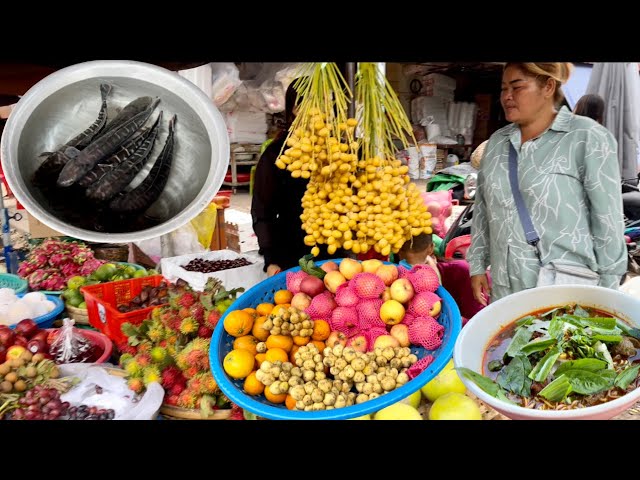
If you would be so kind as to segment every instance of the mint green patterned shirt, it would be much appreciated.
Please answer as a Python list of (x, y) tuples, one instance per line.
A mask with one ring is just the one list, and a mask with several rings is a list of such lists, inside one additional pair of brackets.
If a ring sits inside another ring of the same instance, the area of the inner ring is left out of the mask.
[(489, 265), (493, 284), (492, 301), (518, 291), (536, 286), (539, 264), (533, 247), (527, 244), (511, 190), (508, 174), (509, 142), (513, 144), (518, 154), (518, 173), (520, 189), (534, 226), (540, 238), (539, 246), (543, 263), (560, 259), (584, 265), (601, 274), (600, 285), (609, 288), (617, 288), (627, 266), (619, 166), (617, 155), (617, 142), (608, 130), (590, 118), (574, 115), (564, 106), (558, 113), (550, 128), (538, 137), (521, 145), (521, 133), (518, 125), (510, 124), (494, 133), (487, 144), (479, 171), (471, 232), (472, 244), (467, 254), (471, 275), (483, 274)]

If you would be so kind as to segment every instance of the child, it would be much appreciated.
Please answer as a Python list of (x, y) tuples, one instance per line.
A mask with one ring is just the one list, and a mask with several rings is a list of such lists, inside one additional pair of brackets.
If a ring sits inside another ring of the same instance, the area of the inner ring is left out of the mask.
[(463, 325), (484, 306), (475, 300), (472, 293), (468, 263), (464, 260), (452, 259), (438, 261), (434, 255), (434, 245), (432, 239), (432, 235), (423, 233), (406, 242), (399, 252), (400, 261), (399, 265), (409, 269), (416, 264), (426, 264), (432, 267), (438, 275), (441, 284), (453, 298), (458, 306), (462, 317)]

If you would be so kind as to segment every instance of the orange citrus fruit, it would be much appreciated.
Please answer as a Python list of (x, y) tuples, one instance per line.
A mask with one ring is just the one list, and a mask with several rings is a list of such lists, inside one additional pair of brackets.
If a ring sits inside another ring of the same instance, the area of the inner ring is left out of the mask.
[(252, 316), (257, 317), (258, 315), (256, 310), (252, 308), (244, 308), (243, 311), (244, 311), (252, 315)]
[(255, 356), (257, 353), (257, 348), (256, 346), (259, 341), (258, 339), (251, 335), (244, 335), (244, 336), (236, 338), (233, 343), (233, 349), (242, 349), (247, 350)]
[(273, 403), (280, 404), (285, 402), (287, 396), (288, 395), (284, 393), (276, 395), (275, 395), (271, 393), (268, 387), (264, 389), (264, 394), (266, 399)]
[(272, 311), (274, 307), (274, 305), (270, 303), (260, 303), (256, 308), (256, 312), (257, 312), (259, 316), (264, 316), (269, 315)]
[(280, 348), (286, 351), (286, 352), (290, 352), (294, 342), (292, 337), (288, 335), (270, 335), (266, 341), (266, 345), (267, 349), (274, 348)]
[(266, 353), (259, 353), (255, 355), (256, 369), (260, 368), (260, 366), (262, 363), (266, 358)]
[(323, 353), (325, 346), (326, 348), (325, 342), (316, 340), (312, 340), (311, 343), (313, 343), (318, 349), (320, 353)]
[(278, 315), (281, 310), (285, 310), (289, 308), (291, 304), (287, 303), (283, 303), (285, 304), (279, 304), (275, 306), (271, 312), (271, 315)]
[(277, 304), (286, 304), (290, 303), (293, 297), (293, 293), (285, 289), (275, 292), (274, 297), (274, 302)]
[(242, 310), (236, 310), (229, 312), (225, 318), (223, 325), (226, 332), (235, 337), (239, 337), (250, 333), (254, 323), (254, 317), (250, 314)]
[(270, 334), (270, 331), (262, 327), (267, 318), (266, 316), (259, 316), (255, 321), (251, 332), (254, 337), (261, 341), (266, 341)]
[(286, 363), (289, 359), (287, 352), (280, 348), (269, 348), (266, 353), (265, 360), (272, 362), (279, 360)]
[(223, 368), (229, 376), (235, 379), (242, 379), (248, 376), (253, 370), (255, 362), (254, 355), (250, 352), (246, 350), (233, 350), (226, 354), (223, 360)]
[(289, 361), (295, 365), (295, 354), (301, 346), (297, 345), (294, 344), (289, 355)]
[(311, 339), (310, 337), (294, 336), (293, 339), (294, 345), (298, 346), (302, 346), (308, 344)]
[(256, 396), (262, 394), (265, 388), (264, 384), (259, 381), (256, 376), (256, 371), (252, 371), (245, 379), (243, 386), (245, 392), (250, 395)]
[(287, 409), (290, 410), (294, 410), (296, 406), (296, 400), (289, 394), (286, 395), (285, 404)]
[(312, 336), (312, 340), (322, 341), (327, 339), (331, 332), (330, 326), (327, 321), (319, 319), (321, 320), (314, 320), (314, 324)]

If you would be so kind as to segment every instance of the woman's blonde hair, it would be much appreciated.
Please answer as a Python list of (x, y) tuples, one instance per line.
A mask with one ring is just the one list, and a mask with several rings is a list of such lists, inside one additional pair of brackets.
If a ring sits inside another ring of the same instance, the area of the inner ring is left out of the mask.
[(555, 81), (554, 102), (557, 107), (562, 103), (564, 96), (560, 87), (568, 81), (573, 69), (573, 63), (549, 62), (545, 63), (507, 63), (504, 68), (513, 66), (519, 69), (527, 75), (535, 78), (540, 86), (544, 86), (549, 78)]

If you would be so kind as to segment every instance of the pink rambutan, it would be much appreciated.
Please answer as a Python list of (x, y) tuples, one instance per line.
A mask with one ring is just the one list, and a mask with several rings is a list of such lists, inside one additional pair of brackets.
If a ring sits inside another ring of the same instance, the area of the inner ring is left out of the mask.
[(386, 287), (383, 280), (378, 276), (372, 273), (365, 272), (357, 274), (349, 281), (349, 285), (361, 299), (377, 299), (384, 291)]
[(212, 334), (213, 334), (213, 330), (204, 325), (203, 325), (199, 327), (198, 331), (197, 336), (203, 338), (211, 338)]
[(435, 292), (440, 285), (438, 277), (435, 271), (431, 266), (423, 264), (413, 266), (407, 277), (413, 286), (416, 293), (427, 292)]
[(185, 381), (184, 377), (180, 369), (175, 366), (168, 366), (162, 370), (161, 379), (162, 377), (161, 383), (165, 390), (169, 390), (178, 383)]
[(190, 311), (191, 315), (198, 323), (202, 324), (204, 321), (204, 317), (205, 311), (204, 307), (201, 303), (197, 303), (190, 307)]
[(149, 366), (153, 363), (153, 361), (150, 354), (148, 353), (140, 353), (135, 357), (138, 364), (143, 368)]
[(442, 343), (442, 339), (444, 332), (444, 327), (431, 317), (425, 316), (421, 317), (416, 317), (412, 323), (408, 328), (409, 340), (412, 344), (421, 346), (428, 350), (436, 350)]
[(206, 314), (205, 325), (206, 326), (213, 330), (214, 330), (217, 324), (221, 317), (221, 313), (216, 309), (213, 309)]
[(171, 394), (173, 395), (169, 395), (165, 396), (164, 400), (164, 404), (165, 403), (172, 406), (177, 406), (178, 401), (179, 397), (179, 394), (174, 394), (176, 395)]
[(127, 384), (130, 390), (134, 391), (136, 393), (140, 393), (145, 389), (144, 384), (142, 379), (138, 377), (136, 378), (130, 378), (127, 380)]
[(178, 298), (176, 302), (179, 306), (187, 308), (191, 307), (197, 302), (198, 298), (194, 293), (190, 292), (185, 292)]

